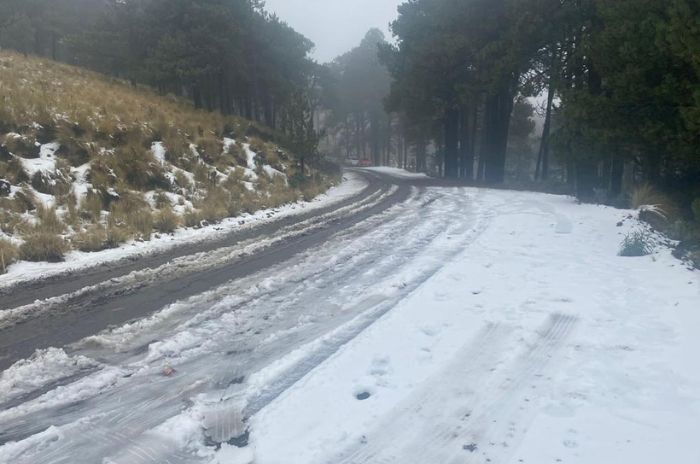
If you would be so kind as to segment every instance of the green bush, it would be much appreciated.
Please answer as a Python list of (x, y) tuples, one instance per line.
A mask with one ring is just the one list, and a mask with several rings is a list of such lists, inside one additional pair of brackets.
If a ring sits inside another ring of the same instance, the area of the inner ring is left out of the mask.
[(646, 231), (635, 231), (628, 234), (624, 239), (621, 245), (619, 256), (628, 257), (637, 257), (649, 255), (654, 252), (654, 246), (650, 236)]
[(57, 235), (49, 232), (37, 231), (23, 237), (24, 241), (19, 250), (20, 258), (27, 261), (39, 262), (43, 261), (52, 262), (60, 262), (64, 260), (64, 255), (68, 250), (68, 246), (65, 240)]

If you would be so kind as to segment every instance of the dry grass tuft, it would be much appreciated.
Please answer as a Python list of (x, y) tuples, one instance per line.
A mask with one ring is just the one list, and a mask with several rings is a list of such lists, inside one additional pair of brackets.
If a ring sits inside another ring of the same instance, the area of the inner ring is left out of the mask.
[[(323, 181), (312, 180), (300, 185), (288, 185), (278, 178), (270, 178), (262, 172), (262, 165), (267, 164), (290, 175), (296, 164), (290, 155), (275, 145), (276, 134), (269, 129), (244, 119), (195, 109), (188, 100), (158, 96), (154, 91), (71, 66), (0, 50), (0, 177), (21, 188), (8, 198), (0, 198), (0, 227), (5, 233), (24, 237), (25, 242), (18, 251), (21, 259), (60, 261), (70, 245), (82, 251), (96, 251), (118, 245), (132, 239), (149, 240), (154, 229), (162, 233), (171, 233), (179, 226), (198, 227), (205, 221), (214, 222), (265, 207), (275, 207), (303, 197), (310, 199), (326, 187)], [(22, 159), (40, 156), (39, 145), (57, 142), (59, 147), (55, 154), (56, 169), (29, 176)], [(248, 165), (242, 143), (249, 143), (257, 154), (259, 179), (245, 179), (244, 170), (235, 167)], [(44, 208), (35, 193), (54, 195), (62, 217), (52, 208)], [(179, 194), (178, 205), (194, 204), (180, 218), (173, 210), (173, 198), (168, 192)], [(152, 146), (160, 141), (165, 149), (165, 164), (153, 155)], [(80, 181), (91, 184), (87, 194), (77, 198), (74, 191), (85, 191), (72, 185)], [(144, 198), (144, 192), (154, 192), (155, 210)], [(239, 141), (224, 148), (223, 137), (235, 137)], [(249, 191), (246, 182), (251, 182), (255, 191)]]
[(659, 191), (649, 184), (643, 184), (633, 190), (630, 199), (630, 207), (635, 210), (646, 209), (654, 212), (662, 216), (666, 221), (671, 222), (677, 218), (679, 214), (679, 210), (671, 198)]
[(89, 227), (85, 230), (78, 233), (73, 236), (72, 241), (73, 246), (79, 250), (85, 252), (95, 252), (110, 248), (107, 231), (104, 227), (98, 225), (94, 225)]
[(180, 225), (180, 217), (173, 211), (171, 207), (168, 206), (155, 213), (153, 223), (153, 227), (160, 233), (172, 234)]
[(64, 256), (69, 248), (68, 243), (60, 236), (49, 232), (39, 231), (35, 231), (23, 237), (25, 242), (20, 246), (19, 253), (20, 259), (28, 261), (40, 262), (44, 261), (49, 262), (60, 262), (64, 260)]
[(19, 250), (13, 243), (9, 241), (4, 239), (0, 239), (0, 274), (3, 274), (7, 272), (7, 268), (16, 261), (19, 256)]

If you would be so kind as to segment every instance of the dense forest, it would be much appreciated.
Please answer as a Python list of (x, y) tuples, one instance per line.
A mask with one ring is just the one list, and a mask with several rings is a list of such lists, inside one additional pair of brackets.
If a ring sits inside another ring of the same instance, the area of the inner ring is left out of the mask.
[(552, 175), (553, 164), (563, 167), (556, 175), (583, 199), (614, 201), (623, 194), (623, 183), (647, 182), (669, 191), (682, 192), (686, 201), (700, 196), (700, 27), (700, 3), (688, 0), (412, 0), (399, 7), (399, 17), (391, 27), (398, 43), (381, 47), (380, 55), (394, 78), (388, 103), (390, 110), (402, 113), (419, 145), (430, 137), (443, 146), (445, 176), (501, 183), (506, 179), (507, 145), (516, 103), (526, 96), (543, 99), (544, 127), (532, 177), (546, 182)]
[[(244, 116), (286, 133), (300, 152), (315, 152), (319, 138), (327, 137), (334, 155), (426, 171), (429, 158), (435, 172), (447, 177), (494, 184), (523, 179), (561, 186), (585, 199), (616, 203), (634, 184), (648, 183), (679, 196), (685, 206), (700, 195), (700, 4), (689, 0), (411, 0), (402, 4), (391, 27), (394, 41), (386, 38), (377, 30), (371, 30), (357, 47), (324, 66), (309, 58), (314, 44), (266, 10), (261, 0), (5, 0), (0, 17), (0, 46), (88, 67), (132, 82), (149, 84), (162, 93), (186, 97), (197, 107)], [(533, 136), (535, 106), (540, 114), (536, 140)]]
[(255, 0), (8, 0), (3, 2), (0, 23), (0, 46), (81, 66), (136, 83), (149, 84), (164, 94), (170, 94), (190, 99), (196, 107), (240, 116), (263, 123), (288, 135), (293, 148), (300, 152), (314, 148), (313, 113), (320, 97), (317, 85), (320, 67), (307, 57), (314, 44), (263, 8), (263, 2)]

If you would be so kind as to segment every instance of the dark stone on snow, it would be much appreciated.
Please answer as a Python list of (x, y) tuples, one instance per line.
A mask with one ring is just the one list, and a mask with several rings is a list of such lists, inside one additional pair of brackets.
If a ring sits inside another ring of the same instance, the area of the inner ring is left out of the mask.
[(0, 145), (0, 161), (9, 161), (13, 158), (10, 152), (5, 145)]
[(0, 197), (2, 197), (9, 196), (11, 192), (11, 184), (7, 181), (3, 179), (0, 179)]
[(668, 226), (668, 222), (666, 218), (661, 214), (657, 212), (648, 209), (646, 210), (641, 210), (639, 213), (639, 218), (642, 222), (646, 222), (648, 224), (656, 230), (661, 231), (665, 230)]

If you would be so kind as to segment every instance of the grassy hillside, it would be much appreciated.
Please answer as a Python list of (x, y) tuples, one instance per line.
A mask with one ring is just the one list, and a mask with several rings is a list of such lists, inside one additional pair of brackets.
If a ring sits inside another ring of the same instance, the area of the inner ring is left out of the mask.
[(275, 138), (270, 130), (240, 118), (196, 110), (185, 101), (159, 96), (146, 88), (137, 87), (80, 69), (48, 61), (0, 51), (0, 274), (15, 260), (57, 261), (70, 249), (94, 251), (116, 246), (132, 239), (149, 240), (153, 233), (170, 233), (179, 227), (199, 227), (204, 221), (211, 222), (317, 195), (330, 185), (331, 180), (319, 173), (307, 172), (315, 180), (302, 182), (295, 156), (272, 142)]

